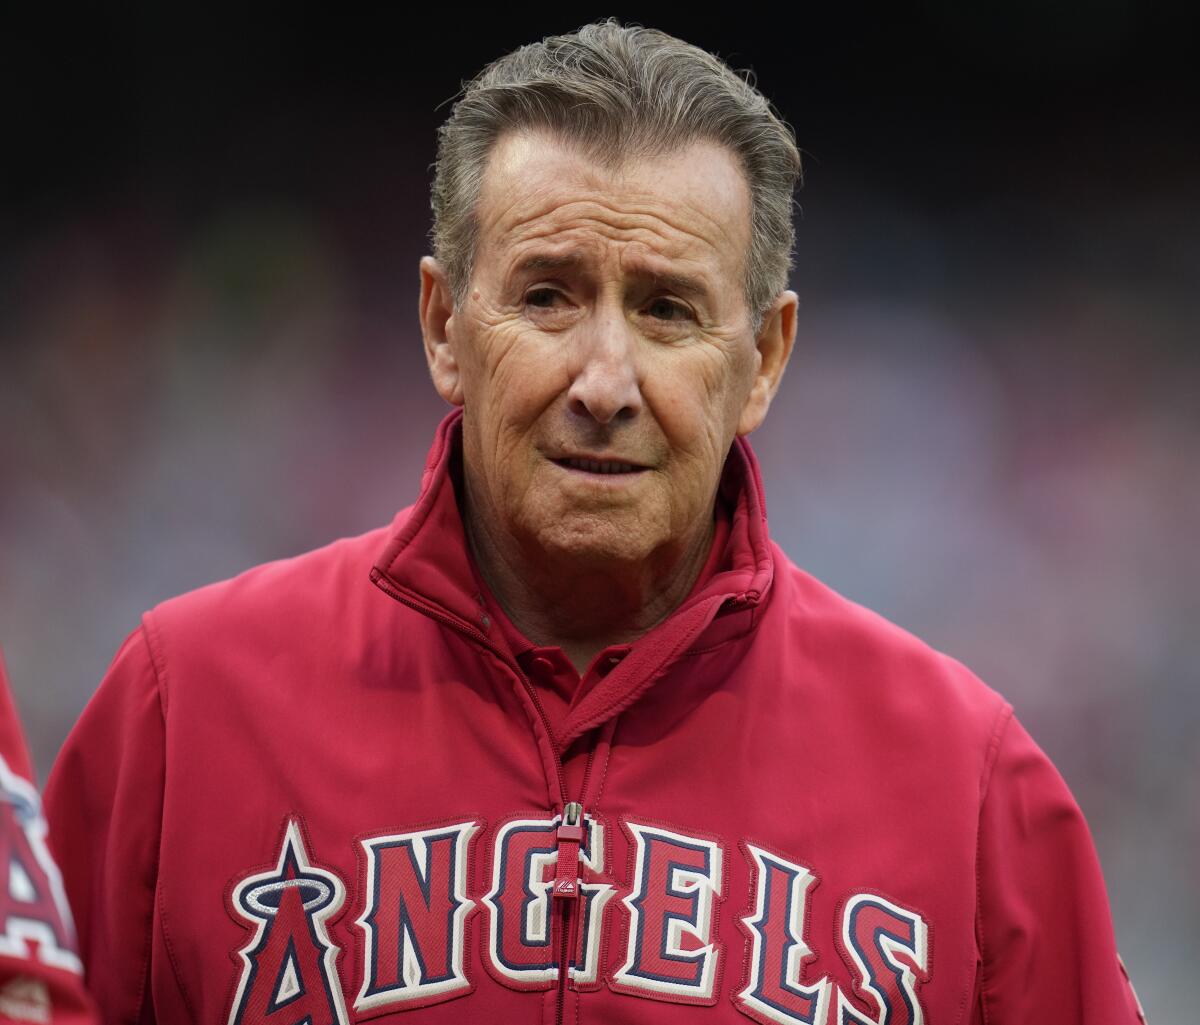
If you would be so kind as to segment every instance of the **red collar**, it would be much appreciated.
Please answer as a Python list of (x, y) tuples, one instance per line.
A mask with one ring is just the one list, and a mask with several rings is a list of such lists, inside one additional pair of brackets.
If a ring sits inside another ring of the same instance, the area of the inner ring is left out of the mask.
[[(492, 619), (493, 633), (497, 633), (512, 655), (523, 664), (522, 656), (547, 650), (536, 645), (526, 637), (511, 620), (494, 596), (487, 588), (478, 571), (478, 567), (472, 565), (474, 585), (481, 594), (485, 609)], [(718, 500), (715, 521), (714, 537), (707, 558), (691, 590), (685, 598), (685, 602), (701, 592), (715, 573), (731, 565), (727, 549), (731, 533), (732, 516), (726, 505), (725, 499), (722, 495)], [(621, 649), (621, 658), (628, 652), (629, 644), (612, 646)]]
[[(684, 651), (715, 642), (709, 633), (722, 630), (717, 615), (747, 609), (751, 615), (769, 593), (774, 571), (757, 460), (747, 440), (739, 437), (730, 449), (720, 487), (732, 513), (726, 567), (712, 575), (663, 622), (634, 643), (628, 656), (578, 703), (559, 742), (565, 744), (628, 706)], [(491, 624), (473, 572), (454, 485), (454, 466), (461, 457), (461, 410), (453, 410), (439, 425), (428, 457), (417, 502), (396, 516), (387, 544), (370, 572), (373, 582), (396, 599), (473, 638), (511, 664), (506, 645), (489, 637)]]

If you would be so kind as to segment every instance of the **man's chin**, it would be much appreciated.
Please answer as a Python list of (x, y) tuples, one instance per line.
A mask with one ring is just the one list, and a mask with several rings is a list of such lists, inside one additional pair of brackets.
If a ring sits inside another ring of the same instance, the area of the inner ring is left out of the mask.
[(612, 566), (616, 564), (637, 564), (645, 561), (651, 556), (655, 546), (645, 532), (645, 524), (635, 516), (605, 515), (574, 513), (557, 518), (537, 532), (538, 542), (546, 556), (557, 561), (568, 561), (578, 564), (582, 568), (592, 566)]

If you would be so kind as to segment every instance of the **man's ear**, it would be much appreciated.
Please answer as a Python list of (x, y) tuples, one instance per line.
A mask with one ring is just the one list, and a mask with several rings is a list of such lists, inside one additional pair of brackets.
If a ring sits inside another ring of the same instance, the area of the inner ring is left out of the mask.
[(764, 420), (771, 401), (777, 390), (793, 348), (797, 325), (798, 298), (795, 292), (786, 289), (775, 300), (765, 314), (755, 341), (758, 365), (752, 387), (739, 419), (737, 435), (746, 435), (759, 427)]
[(419, 315), (423, 337), (424, 348), (433, 383), (439, 394), (452, 405), (461, 406), (464, 400), (461, 372), (451, 339), (454, 310), (453, 298), (446, 272), (440, 263), (432, 256), (424, 256), (420, 262), (420, 282)]

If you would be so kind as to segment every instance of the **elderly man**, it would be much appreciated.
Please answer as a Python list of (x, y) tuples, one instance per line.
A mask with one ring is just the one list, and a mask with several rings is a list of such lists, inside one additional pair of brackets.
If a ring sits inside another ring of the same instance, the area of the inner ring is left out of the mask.
[(1084, 821), (1060, 778), (999, 697), (962, 666), (810, 578), (770, 542), (756, 460), (745, 438), (762, 422), (793, 348), (797, 299), (786, 287), (798, 150), (764, 98), (715, 58), (668, 35), (606, 22), (514, 51), (468, 85), (441, 133), (434, 197), (436, 257), (421, 261), (420, 320), (434, 386), (456, 409), (437, 430), (418, 500), (387, 527), (162, 603), (127, 640), (60, 757), (48, 794), (90, 978), (108, 1020), (332, 1025), (381, 1017), (428, 1022), (771, 1022), (815, 1025), (1060, 1022), (1135, 1023), (1138, 1011), (1119, 966), (1101, 877)]

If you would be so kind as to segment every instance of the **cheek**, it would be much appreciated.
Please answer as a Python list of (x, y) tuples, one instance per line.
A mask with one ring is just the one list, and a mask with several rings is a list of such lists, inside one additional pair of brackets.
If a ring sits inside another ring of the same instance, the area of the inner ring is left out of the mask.
[(652, 404), (661, 427), (673, 451), (689, 459), (718, 464), (723, 461), (728, 439), (732, 438), (741, 409), (741, 367), (733, 365), (727, 354), (715, 348), (689, 352), (667, 353), (647, 377), (648, 384), (652, 382), (655, 394)]
[(477, 339), (472, 369), (464, 388), (467, 404), (473, 404), (492, 430), (506, 432), (528, 426), (562, 388), (562, 374), (553, 352), (541, 340), (521, 331), (515, 324), (490, 331)]
[(535, 448), (537, 426), (545, 411), (566, 388), (568, 382), (559, 352), (561, 348), (548, 345), (546, 341), (514, 327), (502, 326), (481, 338), (474, 378), (465, 389), (467, 417), (474, 422), (475, 438), (493, 493), (507, 505), (521, 501), (537, 459)]

